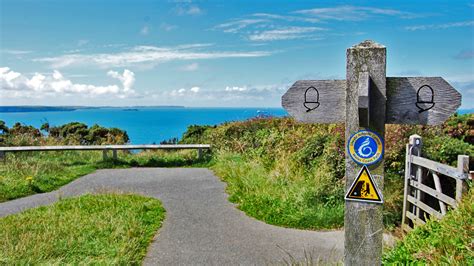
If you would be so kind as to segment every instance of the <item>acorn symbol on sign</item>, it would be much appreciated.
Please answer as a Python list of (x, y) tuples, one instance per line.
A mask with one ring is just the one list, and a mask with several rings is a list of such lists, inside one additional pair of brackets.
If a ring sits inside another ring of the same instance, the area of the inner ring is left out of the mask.
[(319, 107), (320, 103), (319, 102), (319, 93), (317, 89), (315, 87), (311, 86), (305, 91), (304, 100), (304, 107), (307, 109), (306, 112), (310, 112), (310, 111), (314, 110)]
[(434, 90), (428, 85), (423, 85), (418, 89), (417, 94), (417, 100), (416, 105), (420, 111), (417, 112), (421, 113), (427, 111), (431, 109), (435, 106), (434, 99)]

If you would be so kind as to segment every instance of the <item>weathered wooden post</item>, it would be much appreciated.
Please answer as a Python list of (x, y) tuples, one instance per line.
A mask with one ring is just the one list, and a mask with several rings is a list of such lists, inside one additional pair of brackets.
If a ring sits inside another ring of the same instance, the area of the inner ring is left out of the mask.
[[(404, 199), (406, 199), (408, 195), (413, 196), (419, 200), (421, 195), (420, 190), (415, 190), (413, 191), (408, 188), (410, 188), (409, 183), (414, 176), (416, 180), (421, 180), (422, 169), (418, 166), (413, 167), (411, 161), (411, 155), (421, 156), (422, 144), (422, 140), (421, 136), (414, 134), (409, 137), (409, 144), (407, 144), (406, 152), (405, 165), (405, 176), (404, 195)], [(403, 202), (402, 219), (402, 230), (405, 225), (406, 217), (406, 212), (409, 204), (405, 201)], [(416, 213), (418, 218), (419, 211), (415, 205), (413, 205), (412, 213)]]
[[(370, 41), (366, 41), (347, 49), (347, 73), (346, 80), (347, 84), (346, 97), (346, 143), (348, 143), (350, 136), (361, 129), (359, 121), (363, 122), (367, 128), (384, 137), (385, 129), (386, 89), (386, 47)], [(346, 201), (345, 206), (345, 218), (344, 222), (345, 232), (345, 245), (344, 260), (346, 265), (381, 265), (383, 226), (381, 205), (362, 202)], [(360, 166), (350, 158), (346, 152), (346, 192), (357, 176)], [(377, 186), (382, 190), (383, 184), (384, 164), (383, 159), (369, 168), (371, 173), (378, 175), (376, 179)], [(368, 117), (360, 118), (359, 107), (360, 103), (371, 107), (366, 111), (360, 114), (368, 114)], [(368, 95), (368, 102), (364, 101)]]
[[(458, 155), (457, 166), (458, 171), (467, 178), (469, 174), (469, 156), (465, 155)], [(467, 189), (466, 183), (465, 180), (457, 179), (456, 180), (456, 192), (455, 197), (458, 202), (461, 200), (462, 193), (466, 191)]]
[(118, 158), (117, 154), (117, 150), (113, 149), (115, 150), (112, 150), (113, 158), (113, 160), (117, 160)]
[(440, 77), (386, 77), (386, 47), (371, 41), (365, 41), (348, 49), (347, 54), (346, 80), (297, 80), (282, 97), (282, 105), (296, 120), (306, 123), (346, 123), (345, 135), (347, 148), (346, 154), (345, 237), (345, 265), (380, 265), (382, 252), (383, 222), (382, 217), (384, 161), (383, 162), (385, 124), (413, 124), (436, 125), (445, 121), (461, 105), (461, 95), (448, 83)]
[(108, 158), (108, 150), (104, 150), (102, 151), (103, 155), (103, 160), (107, 160)]
[(198, 160), (201, 160), (203, 155), (203, 152), (202, 148), (198, 148)]

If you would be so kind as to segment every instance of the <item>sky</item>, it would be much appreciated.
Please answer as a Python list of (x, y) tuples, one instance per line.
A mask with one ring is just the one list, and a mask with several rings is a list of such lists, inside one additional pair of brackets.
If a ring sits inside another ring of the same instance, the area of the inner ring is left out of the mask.
[(177, 105), (195, 107), (281, 107), (281, 95), (295, 82), (302, 79), (345, 79), (346, 49), (367, 39), (373, 40), (387, 47), (387, 76), (441, 76), (462, 93), (462, 108), (474, 108), (474, 1), (229, 1), (205, 1), (183, 0), (174, 1), (38, 0), (0, 0), (0, 105), (75, 105), (98, 106)]

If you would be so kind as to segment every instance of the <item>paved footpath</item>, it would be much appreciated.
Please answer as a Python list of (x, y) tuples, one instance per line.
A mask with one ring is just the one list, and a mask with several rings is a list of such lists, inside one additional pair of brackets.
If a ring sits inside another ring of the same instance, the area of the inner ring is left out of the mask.
[(314, 261), (321, 260), (325, 264), (333, 260), (341, 260), (343, 253), (343, 231), (318, 232), (283, 228), (269, 225), (247, 216), (228, 201), (225, 186), (210, 170), (199, 168), (133, 168), (129, 169), (100, 170), (76, 180), (54, 192), (34, 195), (0, 204), (0, 217), (32, 207), (54, 203), (60, 196), (66, 197), (84, 194), (111, 191), (133, 192), (157, 198), (161, 200), (167, 212), (163, 226), (156, 235), (148, 250), (144, 265), (236, 265), (254, 265), (281, 264), (287, 262), (305, 262), (308, 258)]

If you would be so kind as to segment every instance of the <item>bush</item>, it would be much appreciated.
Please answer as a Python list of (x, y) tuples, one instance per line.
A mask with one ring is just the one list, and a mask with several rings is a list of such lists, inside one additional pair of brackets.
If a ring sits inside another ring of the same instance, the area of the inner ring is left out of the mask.
[(184, 134), (180, 143), (184, 144), (188, 144), (201, 143), (205, 137), (206, 132), (210, 129), (215, 127), (208, 126), (192, 125), (190, 126), (189, 126)]
[[(32, 146), (49, 144), (60, 145), (76, 145), (74, 144), (89, 145), (116, 144), (124, 144), (129, 142), (128, 134), (123, 130), (116, 128), (106, 128), (96, 124), (89, 128), (87, 125), (79, 122), (73, 122), (59, 126), (50, 126), (49, 123), (44, 123), (38, 130), (32, 126), (28, 126), (17, 123), (11, 128), (7, 127), (4, 122), (0, 120), (0, 130), (2, 130), (0, 141), (1, 144), (5, 146), (23, 146), (32, 145)], [(41, 131), (46, 131), (46, 135), (42, 134)]]
[(474, 145), (467, 143), (460, 139), (449, 137), (451, 136), (434, 136), (433, 138), (429, 138), (425, 139), (425, 143), (426, 148), (422, 149), (425, 151), (427, 157), (431, 158), (433, 160), (448, 164), (455, 165), (457, 160), (457, 156), (461, 154), (472, 156), (474, 156)]

